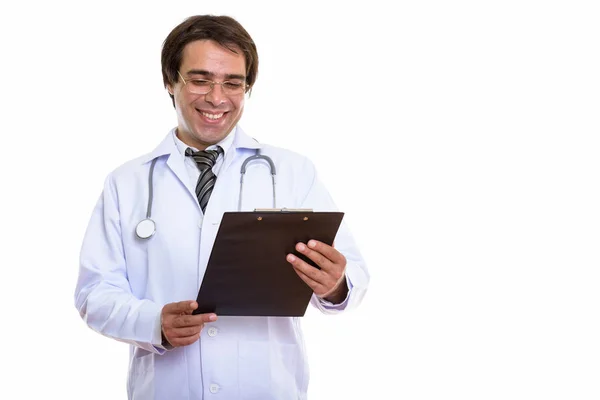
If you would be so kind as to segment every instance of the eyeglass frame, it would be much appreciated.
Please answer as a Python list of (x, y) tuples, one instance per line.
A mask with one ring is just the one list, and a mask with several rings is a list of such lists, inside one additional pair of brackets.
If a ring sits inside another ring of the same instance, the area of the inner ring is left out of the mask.
[[(216, 84), (221, 85), (221, 90), (222, 88), (223, 93), (227, 94), (224, 88), (223, 89), (223, 84), (232, 82), (227, 80), (220, 82), (208, 79), (192, 79), (186, 80), (178, 70), (178, 75), (182, 80), (185, 87), (188, 82), (195, 80), (200, 80), (205, 81), (210, 83), (210, 90), (205, 93), (194, 93), (190, 91), (188, 86), (188, 92), (192, 94), (203, 95), (207, 95), (213, 91)], [(244, 80), (243, 85), (243, 91), (238, 94), (228, 94), (229, 95), (234, 96), (247, 93), (250, 91), (251, 88)]]

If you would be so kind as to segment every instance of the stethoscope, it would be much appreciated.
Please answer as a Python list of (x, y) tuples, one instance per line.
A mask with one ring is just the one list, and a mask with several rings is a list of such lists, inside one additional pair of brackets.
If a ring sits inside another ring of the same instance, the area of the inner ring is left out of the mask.
[[(156, 223), (151, 217), (151, 212), (153, 200), (153, 177), (155, 165), (158, 158), (154, 158), (150, 167), (148, 179), (149, 193), (146, 216), (146, 218), (140, 221), (137, 225), (135, 231), (138, 238), (143, 239), (147, 239), (153, 236), (156, 231)], [(245, 159), (240, 170), (240, 189), (238, 201), (238, 211), (241, 211), (244, 178), (247, 166), (250, 162), (258, 160), (263, 160), (268, 163), (272, 179), (273, 199), (273, 208), (276, 208), (276, 169), (272, 159), (268, 156), (260, 154), (260, 149), (256, 149), (256, 154)]]

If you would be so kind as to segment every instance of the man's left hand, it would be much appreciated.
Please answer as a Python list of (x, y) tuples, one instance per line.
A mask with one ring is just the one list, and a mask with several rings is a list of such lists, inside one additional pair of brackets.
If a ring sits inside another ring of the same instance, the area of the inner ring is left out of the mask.
[(292, 254), (288, 254), (286, 258), (292, 265), (299, 276), (313, 291), (319, 297), (336, 304), (341, 303), (346, 297), (348, 290), (345, 277), (346, 259), (342, 254), (333, 247), (316, 240), (310, 240), (307, 244), (301, 243), (297, 243), (296, 250), (307, 257), (320, 267), (320, 270), (316, 268), (297, 257)]

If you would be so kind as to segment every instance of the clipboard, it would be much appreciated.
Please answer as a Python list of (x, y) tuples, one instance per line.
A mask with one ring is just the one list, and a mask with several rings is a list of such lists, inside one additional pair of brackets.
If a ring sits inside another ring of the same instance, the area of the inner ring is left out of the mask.
[(212, 312), (224, 316), (304, 316), (313, 291), (297, 274), (292, 266), (286, 259), (286, 255), (291, 253), (302, 259), (314, 267), (319, 268), (314, 262), (295, 250), (295, 245), (299, 242), (307, 243), (311, 238), (332, 245), (344, 215), (344, 212), (315, 212), (311, 210), (293, 209), (257, 209), (253, 212), (225, 212), (220, 225), (197, 297), (198, 308), (192, 314)]

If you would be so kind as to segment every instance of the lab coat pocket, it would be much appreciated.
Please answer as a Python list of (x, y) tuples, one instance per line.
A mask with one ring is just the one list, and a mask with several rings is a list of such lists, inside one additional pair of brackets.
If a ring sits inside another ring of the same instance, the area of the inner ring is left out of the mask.
[(239, 383), (241, 388), (246, 388), (242, 394), (242, 399), (274, 399), (281, 400), (298, 398), (298, 390), (297, 379), (302, 367), (301, 363), (299, 346), (292, 344), (246, 341), (240, 341), (239, 346)]
[(144, 394), (153, 393), (154, 369), (154, 360), (155, 354), (147, 351), (140, 348), (136, 348), (132, 357), (129, 371), (128, 386), (129, 398), (134, 399), (139, 398), (140, 394)]

